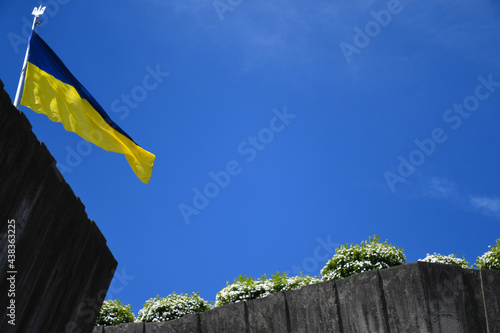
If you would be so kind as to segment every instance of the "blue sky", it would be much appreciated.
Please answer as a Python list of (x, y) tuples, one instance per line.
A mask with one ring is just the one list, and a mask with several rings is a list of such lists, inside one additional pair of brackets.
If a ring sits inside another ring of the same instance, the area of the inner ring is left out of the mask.
[[(65, 131), (62, 126), (22, 106), (38, 139), (46, 144), (71, 187), (84, 204), (89, 218), (96, 221), (119, 265), (108, 296), (132, 305), (136, 314), (149, 297), (195, 291), (208, 301), (238, 274), (256, 276), (284, 271), (317, 275), (334, 248), (344, 243), (358, 243), (375, 234), (404, 249), (409, 263), (425, 257), (427, 253), (457, 254), (472, 262), (500, 237), (500, 130), (500, 5), (495, 1), (408, 0), (335, 2), (327, 1), (249, 1), (243, 0), (103, 1), (51, 0), (37, 31), (110, 115), (134, 140), (157, 157), (149, 186), (139, 182), (122, 155), (106, 152)], [(10, 96), (14, 98), (32, 17), (31, 11), (39, 2), (6, 0), (0, 4), (1, 77)]]

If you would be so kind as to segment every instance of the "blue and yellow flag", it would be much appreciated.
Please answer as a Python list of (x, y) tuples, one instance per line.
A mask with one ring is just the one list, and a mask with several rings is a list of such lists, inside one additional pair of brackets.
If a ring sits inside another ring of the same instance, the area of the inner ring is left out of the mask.
[(62, 123), (67, 131), (73, 132), (79, 135), (84, 139), (108, 151), (124, 154), (137, 177), (144, 183), (149, 183), (152, 171), (155, 156), (138, 145), (116, 124), (112, 121), (103, 109), (90, 94), (70, 72), (48, 45), (33, 31), (29, 43), (29, 54), (24, 87), (21, 104), (38, 113), (47, 115), (51, 121)]

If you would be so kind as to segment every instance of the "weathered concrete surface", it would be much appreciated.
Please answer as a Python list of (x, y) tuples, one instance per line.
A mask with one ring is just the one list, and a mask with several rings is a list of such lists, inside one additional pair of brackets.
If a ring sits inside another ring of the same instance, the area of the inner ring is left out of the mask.
[[(0, 81), (0, 265), (0, 291), (8, 290), (7, 272), (14, 270), (7, 266), (8, 252), (7, 221), (15, 219), (15, 297), (8, 297), (7, 291), (0, 293), (0, 304), (3, 310), (0, 320), (0, 332), (91, 332), (117, 263), (107, 246), (105, 239), (93, 221), (89, 220), (85, 212), (85, 208), (55, 167), (55, 161), (43, 144), (39, 142), (31, 130), (31, 126), (25, 115), (14, 108)], [(9, 324), (6, 314), (6, 306), (11, 299), (15, 299), (16, 311), (15, 327)]]
[(237, 303), (231, 304), (200, 313), (201, 323), (201, 331), (204, 333), (246, 333), (248, 329), (248, 315), (246, 306), (246, 302), (239, 302)]
[(104, 332), (109, 333), (144, 333), (145, 331), (145, 323), (139, 322), (141, 323), (135, 323), (123, 324), (115, 326), (105, 327), (105, 328)]
[(387, 308), (387, 314), (390, 328), (392, 332), (431, 332), (431, 327), (429, 315), (429, 310), (424, 297), (424, 287), (418, 264), (409, 264), (390, 268), (379, 271), (382, 281), (382, 288), (384, 292)]
[(348, 278), (336, 281), (337, 288), (340, 307), (340, 314), (343, 330), (345, 332), (367, 332), (374, 333), (378, 332), (383, 333), (388, 332), (386, 315), (384, 311), (384, 302), (380, 279), (377, 269), (363, 273), (355, 275)]
[(178, 319), (163, 323), (146, 323), (145, 329), (145, 333), (201, 333), (201, 322), (199, 314), (190, 314)]
[(340, 332), (339, 307), (335, 283), (334, 281), (327, 281), (327, 282), (315, 284), (303, 287), (297, 291), (286, 292), (287, 301), (289, 310), (291, 333), (301, 332), (333, 333)]
[(249, 330), (250, 333), (271, 332), (288, 332), (288, 322), (286, 301), (284, 292), (280, 292), (275, 294), (272, 294), (264, 298), (254, 300), (247, 302)]
[(482, 303), (481, 284), (478, 272), (460, 268), (460, 267), (441, 264), (435, 264), (431, 265), (423, 263), (417, 263), (421, 271), (424, 290), (424, 296), (429, 309), (429, 316), (432, 332), (486, 332), (484, 310)]

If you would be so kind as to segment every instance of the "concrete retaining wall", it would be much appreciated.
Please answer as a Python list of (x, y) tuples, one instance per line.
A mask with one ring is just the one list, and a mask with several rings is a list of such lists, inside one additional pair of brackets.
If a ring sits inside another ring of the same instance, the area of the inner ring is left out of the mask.
[[(37, 140), (26, 117), (12, 106), (11, 100), (3, 88), (3, 84), (0, 80), (0, 303), (1, 309), (0, 332), (83, 332), (92, 332), (96, 318), (117, 264), (106, 244), (105, 239), (94, 222), (89, 220), (85, 212), (85, 208), (55, 167), (55, 161), (44, 145)], [(15, 259), (8, 256), (9, 240), (15, 242)], [(15, 307), (15, 322), (8, 316), (13, 310), (8, 308), (12, 303)]]
[(112, 332), (135, 333), (163, 332), (168, 333), (260, 333), (267, 332), (290, 333), (308, 332), (313, 333), (345, 333), (349, 332), (370, 333), (439, 333), (487, 333), (500, 332), (500, 271), (463, 269), (459, 267), (450, 265), (417, 262), (387, 269), (370, 271), (341, 280), (325, 282), (304, 287), (299, 290), (274, 294), (265, 298), (232, 304), (201, 313), (189, 315), (180, 319), (162, 323), (144, 323), (124, 324), (113, 327), (96, 327), (93, 333), (108, 333)]

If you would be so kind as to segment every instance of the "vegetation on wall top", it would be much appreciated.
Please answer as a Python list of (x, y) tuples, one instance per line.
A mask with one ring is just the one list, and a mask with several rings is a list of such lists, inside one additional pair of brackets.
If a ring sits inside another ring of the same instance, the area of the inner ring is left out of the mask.
[[(158, 322), (176, 319), (190, 313), (202, 312), (218, 306), (254, 299), (261, 298), (273, 293), (298, 289), (304, 286), (322, 281), (340, 279), (356, 274), (374, 269), (382, 269), (403, 264), (407, 261), (402, 249), (390, 244), (388, 240), (381, 242), (379, 237), (375, 235), (367, 240), (357, 244), (346, 244), (335, 250), (335, 253), (322, 269), (319, 277), (313, 277), (309, 275), (289, 276), (285, 273), (277, 273), (269, 278), (265, 275), (258, 279), (241, 275), (235, 278), (233, 283), (228, 282), (226, 287), (217, 293), (215, 304), (211, 304), (200, 297), (199, 293), (185, 294), (172, 293), (166, 297), (149, 298), (139, 312), (136, 319), (131, 309), (131, 305), (122, 304), (118, 299), (104, 301), (96, 325), (107, 326), (130, 322)], [(444, 255), (433, 253), (418, 261), (455, 265), (465, 268), (490, 269), (500, 269), (500, 239), (497, 238), (495, 246), (489, 246), (489, 250), (477, 258), (476, 262), (471, 267), (464, 257), (458, 258), (456, 254)]]

